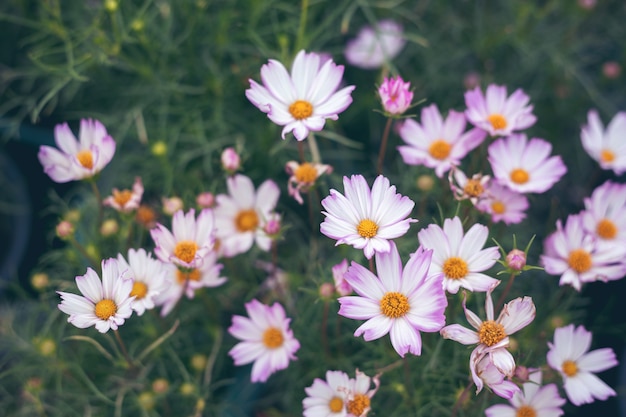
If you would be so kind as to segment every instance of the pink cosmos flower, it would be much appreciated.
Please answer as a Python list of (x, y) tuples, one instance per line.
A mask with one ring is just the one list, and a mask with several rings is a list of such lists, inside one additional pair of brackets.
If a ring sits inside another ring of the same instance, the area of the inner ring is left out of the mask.
[[(520, 389), (515, 383), (507, 379), (505, 374), (504, 374), (495, 366), (487, 355), (483, 355), (476, 365), (475, 376), (478, 378), (474, 381), (481, 381), (477, 386), (476, 395), (482, 390), (484, 384), (497, 395), (503, 398), (508, 399), (512, 398), (515, 394), (519, 393)], [(472, 352), (471, 364), (474, 359), (472, 358), (477, 354), (476, 350)]]
[(421, 116), (421, 125), (412, 119), (405, 120), (400, 127), (398, 133), (406, 144), (397, 148), (405, 163), (411, 165), (424, 165), (435, 170), (436, 175), (441, 178), (445, 172), (449, 171), (453, 165), (459, 165), (461, 160), (473, 149), (480, 145), (487, 135), (483, 130), (475, 128), (465, 132), (466, 122), (464, 114), (450, 110), (447, 119), (443, 119), (436, 105), (434, 104), (422, 109)]
[(250, 89), (246, 90), (246, 96), (254, 105), (267, 114), (269, 119), (278, 125), (283, 126), (282, 135), (283, 140), (286, 134), (293, 131), (295, 138), (299, 141), (305, 140), (310, 131), (319, 131), (323, 129), (326, 119), (337, 120), (338, 114), (344, 111), (352, 102), (351, 93), (355, 87), (349, 86), (337, 91), (342, 79), (344, 67), (336, 64), (330, 59), (322, 63), (322, 59), (318, 53), (306, 53), (303, 49), (295, 56), (290, 75), (282, 64), (275, 60), (271, 60), (260, 69), (263, 86), (250, 79)]
[(491, 406), (485, 410), (486, 417), (512, 417), (525, 416), (548, 417), (558, 417), (564, 414), (561, 408), (566, 402), (565, 399), (561, 398), (556, 385), (552, 384), (541, 386), (542, 375), (541, 371), (537, 371), (530, 374), (529, 379), (530, 381), (523, 384), (523, 392), (516, 392), (509, 401), (511, 405), (500, 404)]
[(435, 224), (430, 225), (418, 233), (418, 240), (425, 249), (433, 249), (433, 255), (430, 273), (444, 273), (443, 287), (445, 291), (454, 294), (462, 287), (472, 291), (483, 292), (499, 281), (482, 273), (492, 267), (500, 257), (499, 249), (495, 246), (483, 249), (489, 234), (487, 226), (475, 224), (464, 234), (462, 223), (458, 217), (451, 219), (445, 219), (443, 228)]
[(117, 259), (107, 259), (102, 261), (102, 282), (93, 269), (88, 268), (85, 275), (76, 277), (76, 283), (83, 296), (65, 292), (57, 291), (63, 301), (58, 306), (60, 310), (69, 315), (68, 322), (79, 328), (87, 328), (94, 325), (100, 333), (105, 333), (110, 329), (117, 330), (132, 313), (131, 304), (134, 298), (130, 296), (133, 285), (133, 281), (126, 270), (120, 270)]
[(540, 262), (548, 274), (561, 276), (559, 283), (561, 285), (570, 284), (579, 292), (584, 282), (618, 280), (626, 275), (626, 264), (621, 262), (626, 254), (626, 247), (622, 245), (615, 245), (595, 239), (592, 235), (585, 233), (580, 215), (569, 215), (564, 228), (560, 220), (557, 221), (557, 230), (546, 238), (544, 244), (544, 252), (540, 257)]
[(194, 208), (190, 210), (185, 214), (181, 209), (174, 214), (172, 222), (172, 233), (163, 224), (158, 224), (150, 232), (156, 246), (154, 250), (155, 254), (162, 262), (175, 264), (178, 268), (191, 269), (197, 268), (202, 265), (203, 258), (207, 256), (213, 248), (214, 240), (214, 219), (213, 212), (209, 209), (202, 210), (196, 221)]
[(420, 331), (429, 332), (439, 331), (445, 323), (444, 311), (447, 305), (447, 300), (442, 289), (443, 274), (428, 272), (433, 251), (425, 251), (420, 248), (411, 257), (403, 270), (401, 260), (395, 244), (391, 242), (391, 252), (375, 254), (378, 277), (361, 265), (353, 262), (344, 275), (345, 279), (359, 296), (339, 297), (340, 309), (338, 314), (351, 319), (368, 320), (353, 333), (357, 337), (363, 335), (366, 341), (375, 340), (389, 333), (393, 347), (400, 356), (404, 357), (407, 352), (420, 356), (422, 344)]
[(543, 193), (552, 187), (568, 171), (560, 156), (549, 156), (552, 150), (552, 145), (547, 141), (537, 138), (533, 138), (528, 141), (525, 134), (516, 134), (503, 139), (498, 139), (488, 147), (488, 159), (490, 163), (496, 180), (510, 189), (519, 193)]
[(354, 175), (350, 178), (344, 176), (343, 180), (345, 196), (333, 189), (330, 190), (330, 195), (322, 200), (321, 204), (326, 211), (322, 212), (326, 217), (320, 227), (321, 233), (337, 241), (336, 245), (345, 243), (364, 250), (365, 256), (370, 260), (375, 253), (382, 252), (389, 252), (391, 247), (389, 240), (402, 236), (407, 232), (411, 223), (418, 220), (407, 218), (414, 206), (414, 202), (407, 197), (396, 194), (396, 186), (391, 186), (389, 180), (381, 175), (377, 177), (373, 184), (371, 191), (364, 177), (360, 175)]
[(116, 188), (113, 188), (112, 195), (108, 197), (103, 201), (103, 205), (111, 207), (120, 212), (125, 213), (129, 213), (135, 210), (139, 207), (144, 190), (144, 188), (140, 177), (136, 177), (131, 191), (126, 189), (120, 191)]
[(304, 417), (345, 417), (347, 412), (346, 409), (346, 404), (352, 382), (345, 372), (328, 370), (326, 373), (326, 380), (316, 378), (310, 387), (304, 388), (307, 396), (303, 401)]
[(468, 199), (472, 202), (473, 205), (476, 205), (480, 199), (484, 198), (486, 189), (491, 182), (491, 176), (480, 173), (473, 174), (471, 178), (468, 178), (466, 174), (457, 167), (452, 166), (448, 176), (448, 180), (455, 199), (460, 201)]
[(299, 204), (303, 204), (303, 200), (299, 192), (308, 192), (314, 185), (316, 180), (322, 175), (326, 173), (330, 174), (334, 169), (329, 165), (311, 162), (305, 162), (301, 164), (296, 161), (288, 161), (285, 167), (287, 174), (291, 176), (288, 181), (288, 189), (289, 195), (293, 197)]
[(536, 117), (532, 114), (533, 106), (528, 104), (529, 98), (521, 89), (517, 89), (510, 97), (507, 97), (507, 90), (506, 86), (499, 86), (491, 83), (487, 88), (485, 96), (479, 86), (465, 93), (465, 101), (467, 108), (465, 113), (469, 122), (475, 126), (488, 132), (490, 136), (507, 136), (516, 131), (523, 130), (531, 126), (536, 122)]
[(129, 249), (128, 254), (128, 261), (119, 253), (117, 259), (120, 270), (127, 270), (127, 275), (134, 281), (129, 295), (135, 299), (131, 302), (131, 307), (140, 317), (146, 311), (155, 307), (155, 298), (169, 287), (169, 283), (167, 279), (167, 267), (161, 262), (155, 259), (142, 248), (137, 250), (133, 249)]
[(406, 43), (401, 25), (391, 20), (382, 20), (373, 28), (369, 26), (363, 27), (358, 33), (356, 37), (348, 42), (344, 51), (347, 62), (354, 66), (366, 69), (373, 69), (378, 68), (394, 59)]
[(623, 215), (626, 211), (626, 185), (617, 183), (611, 181), (607, 181), (595, 189), (590, 197), (584, 199), (585, 211), (581, 212), (583, 225), (586, 232), (591, 234), (603, 242), (626, 245), (626, 216)]
[[(350, 380), (351, 383), (348, 391), (348, 395), (346, 407), (347, 412), (346, 417), (366, 417), (370, 410), (371, 399), (378, 389), (380, 384), (379, 375), (375, 375), (374, 377), (370, 377), (357, 369), (355, 378)], [(370, 388), (372, 383), (374, 384), (374, 388)]]
[(495, 182), (491, 182), (488, 186), (483, 198), (476, 205), (477, 209), (482, 212), (490, 214), (493, 222), (503, 222), (508, 225), (520, 223), (526, 216), (525, 211), (529, 206), (528, 200), (526, 196), (510, 189)]
[(264, 228), (276, 205), (281, 191), (273, 180), (266, 180), (255, 190), (252, 180), (246, 176), (240, 174), (227, 178), (228, 195), (220, 194), (216, 196), (217, 205), (214, 209), (217, 229), (216, 236), (220, 243), (220, 252), (226, 257), (231, 257), (248, 251), (255, 241), (260, 250), (268, 251), (271, 246), (271, 238), (265, 233)]
[(379, 88), (378, 92), (385, 112), (390, 115), (400, 115), (406, 112), (411, 105), (413, 98), (413, 93), (410, 89), (410, 82), (406, 82), (399, 76), (391, 78), (385, 77), (383, 82)]
[(597, 161), (602, 169), (608, 170), (612, 169), (616, 175), (620, 175), (626, 172), (626, 143), (623, 139), (623, 135), (626, 130), (626, 112), (618, 112), (613, 118), (605, 130), (603, 125), (596, 110), (590, 110), (588, 113), (588, 124), (582, 127), (581, 134), (581, 140), (583, 147), (590, 157)]
[(114, 140), (107, 132), (105, 128), (100, 121), (89, 119), (81, 119), (80, 123), (79, 140), (75, 137), (67, 123), (56, 125), (54, 130), (55, 142), (59, 149), (41, 145), (38, 155), (38, 159), (44, 168), (44, 172), (55, 182), (61, 183), (93, 177), (103, 169), (111, 160), (115, 152), (116, 145)]
[(335, 285), (335, 289), (340, 296), (346, 296), (352, 294), (353, 290), (351, 286), (344, 276), (347, 271), (349, 266), (347, 259), (343, 259), (340, 263), (332, 267), (332, 272), (334, 280)]
[(611, 348), (605, 348), (589, 351), (593, 334), (581, 326), (576, 327), (572, 324), (555, 330), (553, 343), (548, 343), (549, 349), (547, 360), (549, 366), (560, 373), (564, 381), (564, 388), (570, 402), (577, 406), (584, 404), (591, 403), (596, 399), (605, 400), (611, 396), (615, 396), (616, 392), (594, 374), (618, 365), (615, 353)]
[(295, 353), (300, 347), (298, 340), (294, 338), (292, 331), (289, 327), (290, 319), (286, 317), (283, 307), (278, 303), (274, 303), (271, 307), (263, 304), (254, 298), (251, 302), (244, 304), (249, 317), (235, 315), (232, 319), (232, 324), (228, 330), (231, 335), (243, 341), (235, 345), (228, 353), (233, 359), (236, 366), (243, 365), (253, 362), (251, 377), (251, 382), (265, 382), (273, 372), (287, 368), (290, 360), (296, 360)]

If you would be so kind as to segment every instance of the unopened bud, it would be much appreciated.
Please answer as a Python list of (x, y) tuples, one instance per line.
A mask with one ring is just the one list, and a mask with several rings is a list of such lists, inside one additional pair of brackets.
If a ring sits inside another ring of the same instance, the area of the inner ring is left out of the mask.
[(163, 209), (164, 213), (169, 214), (167, 215), (172, 215), (179, 210), (183, 209), (184, 205), (183, 200), (178, 197), (173, 197), (169, 198), (162, 198)]
[(162, 156), (166, 155), (167, 151), (167, 146), (165, 142), (161, 141), (157, 141), (152, 145), (151, 150), (152, 154), (156, 156)]
[(221, 157), (221, 162), (224, 169), (226, 171), (229, 173), (234, 173), (239, 169), (241, 161), (239, 155), (234, 148), (228, 147), (222, 152)]
[(323, 283), (320, 287), (319, 289), (319, 293), (321, 297), (326, 298), (330, 298), (333, 296), (335, 292), (335, 288), (333, 284), (329, 283)]
[(206, 356), (202, 354), (194, 354), (191, 359), (191, 367), (195, 370), (197, 371), (201, 371), (205, 369), (208, 360)]
[(196, 198), (196, 203), (199, 207), (204, 208), (211, 208), (214, 206), (215, 202), (215, 195), (209, 192), (204, 192), (199, 194)]
[(270, 236), (274, 236), (278, 234), (280, 232), (281, 226), (281, 219), (279, 214), (273, 213), (268, 220), (264, 228), (265, 233)]
[(118, 232), (119, 228), (119, 226), (116, 220), (112, 219), (106, 219), (102, 224), (100, 228), (100, 233), (105, 237), (113, 235)]
[(62, 239), (66, 239), (73, 235), (74, 231), (74, 227), (70, 222), (63, 220), (56, 227), (56, 233), (58, 237)]
[(154, 408), (155, 404), (155, 398), (154, 396), (151, 392), (145, 391), (138, 396), (138, 401), (141, 407), (145, 410), (151, 410)]
[(417, 179), (416, 183), (417, 187), (420, 191), (431, 191), (435, 185), (435, 181), (433, 177), (429, 175), (420, 175)]
[(529, 381), (529, 376), (530, 372), (528, 368), (524, 366), (518, 365), (516, 368), (514, 373), (515, 377), (519, 379), (520, 381), (525, 382)]
[(42, 290), (46, 288), (48, 286), (49, 282), (49, 277), (47, 274), (43, 273), (36, 273), (32, 275), (31, 279), (31, 283), (32, 287), (38, 290)]
[(169, 382), (164, 378), (159, 378), (155, 380), (154, 380), (152, 384), (152, 389), (155, 393), (160, 394), (166, 393), (169, 388)]
[(509, 268), (515, 271), (521, 271), (526, 265), (526, 254), (521, 250), (517, 249), (513, 249), (507, 254), (506, 259), (506, 263)]

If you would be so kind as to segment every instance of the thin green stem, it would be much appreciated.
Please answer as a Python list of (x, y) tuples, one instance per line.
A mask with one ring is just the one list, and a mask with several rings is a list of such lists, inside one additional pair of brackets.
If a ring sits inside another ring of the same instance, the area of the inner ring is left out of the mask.
[(515, 278), (516, 274), (511, 274), (511, 275), (507, 284), (503, 292), (499, 298), (497, 302), (497, 304), (495, 304), (496, 308), (501, 308), (503, 305), (505, 299), (508, 294), (509, 293)]
[(458, 410), (463, 404), (466, 400), (468, 395), (469, 395), (469, 391), (473, 384), (473, 383), (472, 379), (468, 384), (459, 396), (456, 401), (451, 412), (451, 417), (456, 417)]
[(308, 0), (302, 0), (301, 6), (301, 10), (299, 26), (298, 32), (296, 40), (296, 51), (299, 51), (304, 48), (304, 34), (305, 34), (307, 18), (309, 2)]
[(393, 120), (392, 118), (388, 118), (385, 127), (383, 135), (379, 152), (377, 171), (378, 174), (381, 175), (383, 174), (383, 165), (385, 153), (389, 135)]
[(100, 226), (101, 226), (103, 218), (103, 206), (101, 194), (97, 185), (96, 180), (92, 177), (88, 179), (91, 186), (97, 202), (98, 208), (98, 214), (96, 226), (96, 230), (99, 230)]
[(115, 332), (114, 333), (117, 341), (119, 345), (124, 357), (128, 364), (131, 369), (136, 367), (129, 355), (125, 345), (122, 339), (121, 338), (119, 331), (117, 329), (113, 331)]
[(74, 237), (75, 236), (72, 236), (68, 238), (68, 239), (71, 245), (86, 258), (91, 265), (94, 269), (99, 270), (100, 266), (97, 260), (92, 257), (87, 251), (84, 246), (81, 245)]

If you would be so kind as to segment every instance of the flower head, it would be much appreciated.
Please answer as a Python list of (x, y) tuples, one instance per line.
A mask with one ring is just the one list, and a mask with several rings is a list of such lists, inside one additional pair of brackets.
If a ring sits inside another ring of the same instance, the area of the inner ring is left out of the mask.
[(287, 368), (290, 360), (296, 360), (295, 353), (300, 347), (298, 340), (294, 338), (292, 331), (289, 327), (290, 319), (286, 317), (284, 309), (279, 303), (275, 303), (271, 306), (264, 305), (255, 299), (244, 305), (249, 317), (235, 315), (232, 319), (232, 324), (228, 330), (231, 335), (243, 341), (232, 347), (229, 353), (237, 366), (254, 362), (251, 374), (251, 382), (265, 382), (273, 372)]
[[(476, 380), (487, 386), (492, 391), (497, 395), (503, 398), (510, 399), (516, 394), (519, 393), (520, 389), (515, 383), (507, 379), (507, 376), (500, 371), (492, 362), (489, 356), (483, 355), (481, 359), (477, 363), (475, 369), (475, 376)], [(482, 389), (483, 385), (479, 384), (477, 386), (477, 395)], [(472, 354), (472, 359), (469, 361), (472, 362), (473, 358), (477, 353), (476, 349)]]
[(410, 82), (406, 82), (399, 76), (392, 78), (385, 77), (383, 82), (378, 89), (378, 93), (382, 103), (385, 112), (390, 115), (400, 115), (406, 112), (410, 108), (414, 93), (410, 89)]
[(395, 58), (406, 43), (401, 25), (391, 20), (383, 20), (377, 23), (376, 27), (364, 26), (358, 33), (356, 37), (348, 42), (344, 52), (347, 62), (354, 66), (366, 69), (374, 69), (379, 67)]
[[(351, 384), (348, 393), (346, 408), (347, 413), (345, 417), (366, 417), (370, 410), (371, 399), (378, 389), (380, 384), (379, 375), (375, 375), (374, 377), (370, 377), (357, 369), (355, 378), (350, 380)], [(370, 388), (372, 383), (374, 384), (374, 388)]]
[(564, 388), (568, 398), (575, 406), (591, 403), (596, 399), (605, 400), (611, 396), (615, 396), (616, 392), (594, 374), (618, 365), (615, 353), (611, 348), (605, 348), (589, 351), (593, 334), (581, 326), (576, 327), (572, 324), (555, 330), (553, 343), (548, 343), (549, 349), (547, 360), (549, 366), (560, 373), (564, 381)]
[(452, 166), (448, 176), (448, 180), (455, 199), (460, 201), (468, 199), (475, 205), (483, 198), (486, 196), (486, 190), (491, 181), (491, 176), (480, 173), (473, 174), (471, 178), (468, 178), (464, 172), (455, 166)]
[(407, 352), (420, 356), (422, 344), (420, 332), (435, 332), (440, 330), (445, 323), (444, 313), (447, 302), (442, 286), (442, 273), (434, 274), (429, 269), (432, 251), (425, 251), (420, 248), (411, 257), (404, 268), (395, 244), (392, 241), (390, 253), (376, 253), (377, 276), (359, 264), (353, 262), (344, 275), (345, 279), (359, 296), (346, 296), (339, 298), (340, 307), (339, 314), (347, 318), (368, 320), (353, 333), (357, 337), (363, 335), (366, 341), (375, 340), (389, 333), (393, 347), (400, 356), (404, 357)]
[(58, 149), (47, 146), (41, 146), (38, 154), (38, 158), (44, 168), (44, 172), (55, 182), (61, 183), (93, 177), (103, 169), (111, 160), (115, 152), (116, 145), (114, 140), (107, 132), (105, 128), (100, 121), (89, 119), (81, 119), (80, 123), (79, 140), (73, 134), (67, 123), (56, 125), (54, 131), (55, 141)]
[(293, 197), (298, 203), (303, 204), (303, 200), (299, 192), (308, 192), (314, 185), (317, 179), (322, 175), (326, 173), (330, 174), (332, 172), (333, 168), (329, 165), (311, 162), (305, 162), (301, 164), (296, 161), (288, 161), (285, 167), (287, 174), (290, 175), (288, 182), (288, 189), (289, 195)]
[(120, 192), (117, 188), (113, 188), (112, 195), (108, 197), (103, 201), (103, 205), (111, 207), (120, 212), (129, 213), (135, 210), (139, 207), (144, 190), (144, 188), (140, 177), (136, 177), (133, 185), (132, 190), (125, 189)]
[(529, 206), (528, 200), (526, 196), (520, 193), (514, 191), (492, 180), (486, 189), (482, 199), (477, 202), (476, 207), (480, 212), (488, 213), (491, 217), (492, 222), (503, 222), (508, 225), (520, 223), (526, 216), (525, 211)]
[(135, 297), (131, 304), (131, 308), (140, 316), (146, 311), (155, 307), (155, 297), (169, 287), (169, 283), (167, 279), (167, 267), (160, 261), (155, 259), (142, 248), (137, 250), (133, 249), (129, 249), (127, 257), (128, 261), (119, 253), (117, 257), (120, 269), (128, 271), (127, 275), (133, 279), (132, 289), (129, 295)]
[(374, 182), (371, 191), (363, 175), (354, 175), (350, 178), (343, 177), (345, 196), (333, 189), (330, 190), (330, 195), (322, 200), (321, 204), (325, 210), (323, 213), (326, 217), (320, 227), (321, 233), (337, 241), (337, 245), (345, 243), (364, 250), (365, 255), (369, 260), (377, 252), (389, 252), (391, 247), (389, 240), (402, 236), (407, 232), (411, 222), (418, 221), (411, 218), (407, 218), (414, 206), (414, 202), (407, 197), (396, 194), (396, 186), (391, 186), (389, 180), (382, 175), (378, 176)]
[(114, 259), (107, 259), (102, 261), (102, 282), (93, 269), (88, 268), (85, 275), (76, 277), (76, 283), (82, 296), (65, 292), (57, 291), (63, 301), (58, 306), (60, 310), (69, 315), (68, 322), (79, 328), (86, 328), (94, 325), (100, 333), (105, 333), (110, 329), (117, 330), (132, 313), (131, 304), (134, 298), (130, 294), (133, 287), (133, 281), (126, 270), (121, 270), (118, 261)]
[(620, 175), (626, 171), (626, 143), (623, 139), (623, 132), (626, 131), (626, 112), (618, 112), (613, 118), (605, 130), (596, 110), (590, 110), (588, 113), (588, 124), (582, 127), (581, 136), (581, 140), (583, 147), (590, 157), (597, 161), (602, 169), (608, 170), (612, 169), (616, 175)]
[(492, 136), (507, 136), (514, 132), (526, 129), (531, 126), (536, 122), (536, 117), (532, 114), (533, 106), (528, 104), (529, 98), (521, 89), (517, 89), (511, 96), (507, 97), (507, 87), (490, 84), (486, 90), (485, 96), (479, 86), (465, 93), (465, 101), (467, 108), (465, 113), (469, 121), (475, 126), (484, 130)]
[(581, 213), (582, 217), (583, 226), (586, 232), (594, 236), (602, 242), (611, 243), (618, 243), (622, 245), (626, 244), (626, 216), (622, 215), (626, 212), (626, 184), (621, 184), (610, 181), (607, 181), (593, 191), (590, 197), (584, 199), (585, 210)]
[(352, 382), (347, 374), (341, 371), (329, 371), (326, 372), (326, 380), (316, 378), (310, 387), (304, 388), (307, 396), (303, 401), (304, 417), (346, 417), (346, 404)]
[(235, 172), (239, 169), (241, 164), (241, 160), (239, 155), (236, 150), (232, 147), (228, 147), (224, 149), (221, 155), (221, 163), (223, 168), (227, 173), (231, 174)]
[(295, 56), (290, 75), (282, 64), (275, 60), (271, 60), (261, 68), (262, 85), (250, 79), (250, 89), (246, 90), (246, 96), (254, 105), (267, 114), (269, 119), (278, 125), (283, 126), (282, 135), (283, 140), (286, 134), (293, 131), (295, 138), (300, 141), (305, 140), (310, 131), (319, 131), (323, 129), (326, 119), (337, 120), (338, 114), (344, 111), (352, 102), (351, 93), (355, 87), (349, 86), (337, 91), (343, 75), (344, 67), (336, 64), (330, 59), (323, 62), (321, 56), (316, 53), (306, 53), (302, 50)]
[(343, 259), (340, 263), (333, 266), (332, 268), (332, 272), (335, 285), (335, 289), (340, 296), (346, 296), (352, 294), (353, 290), (350, 284), (345, 278), (345, 274), (349, 267), (347, 259)]

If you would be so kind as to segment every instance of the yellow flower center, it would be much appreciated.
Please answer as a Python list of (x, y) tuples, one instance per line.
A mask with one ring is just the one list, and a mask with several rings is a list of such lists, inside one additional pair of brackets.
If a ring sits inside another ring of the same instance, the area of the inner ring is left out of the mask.
[(614, 239), (617, 234), (617, 228), (615, 224), (611, 220), (604, 218), (598, 222), (597, 226), (596, 231), (599, 236), (604, 239)]
[(129, 295), (134, 297), (135, 295), (136, 299), (141, 299), (145, 297), (148, 291), (148, 287), (144, 282), (136, 281), (133, 283), (133, 287)]
[(179, 241), (174, 249), (174, 255), (179, 259), (189, 264), (194, 258), (198, 248), (196, 242), (192, 241)]
[(507, 121), (505, 117), (500, 114), (496, 113), (492, 113), (494, 114), (489, 115), (487, 119), (494, 129), (498, 130), (505, 129), (507, 126)]
[(452, 147), (449, 143), (442, 139), (439, 139), (432, 142), (429, 147), (429, 152), (432, 157), (436, 159), (441, 160), (445, 159), (450, 153)]
[(458, 257), (449, 257), (444, 263), (442, 269), (446, 277), (450, 279), (460, 279), (465, 277), (468, 273), (468, 267), (466, 262), (462, 259)]
[(503, 325), (499, 324), (492, 320), (487, 320), (482, 323), (478, 331), (479, 342), (488, 346), (492, 346), (498, 343), (507, 336), (504, 329)]
[(360, 416), (369, 408), (370, 404), (370, 399), (367, 395), (363, 394), (356, 394), (353, 399), (348, 402), (347, 407), (347, 412), (355, 416)]
[(515, 417), (537, 417), (537, 413), (533, 407), (527, 405), (523, 405), (517, 409)]
[(262, 338), (263, 343), (266, 347), (270, 349), (274, 349), (283, 345), (284, 339), (282, 332), (278, 329), (274, 327), (269, 327), (263, 334), (263, 340)]
[(517, 168), (510, 172), (510, 177), (513, 182), (517, 184), (523, 184), (529, 181), (529, 174), (526, 170), (519, 168)]
[(295, 170), (294, 175), (297, 181), (301, 183), (312, 183), (316, 180), (317, 176), (317, 171), (313, 165), (307, 162), (302, 164)]
[(569, 360), (565, 360), (562, 365), (562, 369), (563, 373), (569, 377), (573, 377), (577, 374), (578, 370), (577, 364), (573, 361)]
[(104, 299), (100, 301), (95, 305), (95, 315), (99, 318), (103, 320), (107, 320), (117, 312), (117, 306), (113, 300), (108, 299)]
[(176, 277), (178, 284), (182, 285), (183, 284), (187, 281), (199, 281), (201, 277), (201, 272), (197, 269), (192, 269), (189, 271), (184, 272), (186, 271), (177, 270), (176, 273)]
[(578, 273), (582, 273), (588, 271), (592, 265), (592, 261), (591, 257), (589, 253), (583, 249), (577, 249), (570, 252), (569, 256), (568, 261), (569, 266)]
[(94, 164), (92, 152), (89, 150), (80, 150), (76, 155), (76, 157), (78, 161), (84, 168), (88, 169), (92, 169)]
[(506, 206), (500, 201), (494, 201), (491, 205), (492, 211), (497, 214), (502, 214), (505, 212), (506, 208)]
[(253, 208), (248, 210), (243, 210), (238, 213), (235, 218), (235, 223), (236, 229), (240, 232), (247, 232), (252, 231), (256, 229), (259, 223), (259, 219), (257, 213)]
[(480, 181), (475, 179), (469, 179), (463, 189), (464, 193), (470, 196), (471, 197), (477, 197), (481, 195), (484, 191), (484, 188)]
[(297, 100), (289, 106), (288, 112), (297, 120), (301, 120), (310, 117), (313, 113), (313, 108), (312, 104), (307, 101), (301, 100)]
[(409, 311), (410, 307), (407, 296), (397, 292), (388, 292), (381, 298), (380, 304), (381, 312), (388, 317), (393, 318), (398, 318), (403, 316)]
[(615, 158), (615, 154), (610, 150), (606, 149), (603, 149), (600, 154), (600, 160), (603, 162), (608, 163), (613, 162)]
[(328, 406), (331, 412), (336, 413), (340, 412), (343, 408), (344, 404), (342, 399), (336, 396), (335, 396), (333, 397), (332, 397), (328, 404)]
[(365, 238), (371, 238), (376, 236), (378, 229), (378, 225), (374, 221), (367, 219), (363, 219), (357, 226), (357, 231), (359, 235)]
[(132, 196), (132, 192), (129, 190), (124, 190), (120, 191), (116, 190), (113, 190), (113, 197), (115, 202), (119, 205), (123, 207), (127, 204), (130, 200)]

